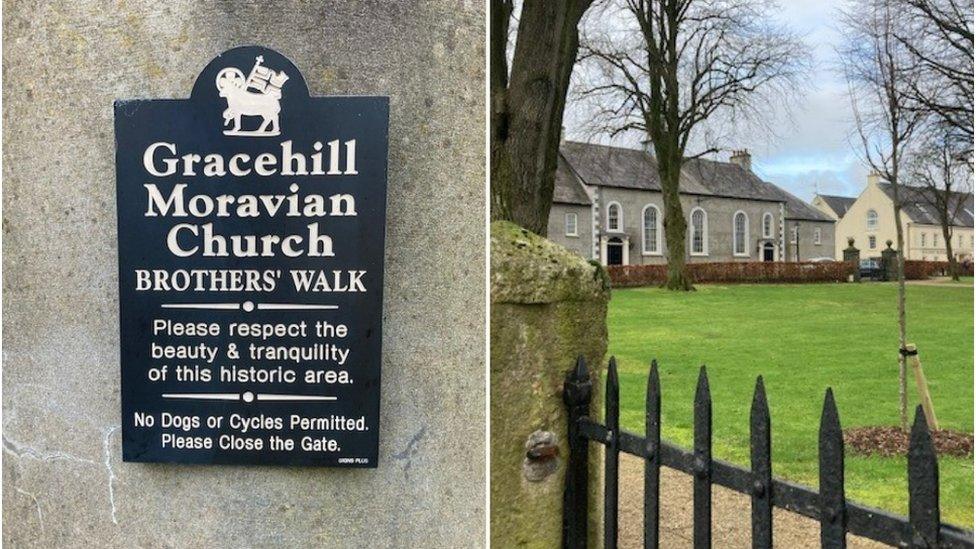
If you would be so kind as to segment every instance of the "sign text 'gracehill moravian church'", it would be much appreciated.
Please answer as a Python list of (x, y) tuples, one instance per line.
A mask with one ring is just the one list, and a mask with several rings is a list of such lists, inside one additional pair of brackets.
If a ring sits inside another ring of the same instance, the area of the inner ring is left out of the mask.
[(384, 241), (387, 174), (388, 99), (384, 97), (311, 97), (299, 70), (284, 56), (262, 47), (241, 47), (224, 52), (202, 70), (188, 100), (128, 100), (115, 103), (121, 341), (123, 452), (124, 461), (245, 464), (283, 464), (366, 467), (377, 466)]

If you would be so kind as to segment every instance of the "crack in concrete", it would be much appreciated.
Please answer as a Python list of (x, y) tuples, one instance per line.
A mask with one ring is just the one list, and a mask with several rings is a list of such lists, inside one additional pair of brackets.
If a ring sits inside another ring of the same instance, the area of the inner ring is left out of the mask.
[[(39, 449), (29, 445), (10, 439), (5, 435), (1, 435), (3, 451), (18, 458), (31, 459), (44, 462), (67, 461), (92, 465), (98, 465), (95, 461), (58, 450)], [(104, 459), (103, 464), (107, 472), (108, 479), (107, 483), (112, 523), (118, 525), (117, 512), (114, 484), (116, 477), (111, 464), (111, 436), (122, 426), (116, 425), (107, 428), (104, 432), (103, 441), (103, 451)], [(43, 531), (43, 522), (41, 508), (35, 495), (19, 488), (14, 488), (18, 492), (33, 499)]]
[(15, 488), (15, 491), (30, 498), (33, 502), (36, 509), (37, 517), (38, 515), (39, 526), (42, 533), (44, 532), (44, 526), (42, 510), (38, 500), (35, 494), (26, 491), (19, 488)]
[(111, 517), (113, 524), (119, 525), (116, 517), (117, 510), (115, 502), (114, 485), (115, 475), (111, 465), (111, 453), (110, 449), (111, 441), (111, 435), (121, 427), (118, 424), (107, 429), (103, 438), (104, 464), (108, 474), (108, 486), (109, 500), (111, 507)]
[(26, 444), (15, 441), (4, 435), (2, 437), (3, 451), (19, 458), (27, 458), (47, 462), (62, 460), (95, 465), (94, 461), (67, 453), (59, 450), (49, 451), (51, 450), (38, 449)]

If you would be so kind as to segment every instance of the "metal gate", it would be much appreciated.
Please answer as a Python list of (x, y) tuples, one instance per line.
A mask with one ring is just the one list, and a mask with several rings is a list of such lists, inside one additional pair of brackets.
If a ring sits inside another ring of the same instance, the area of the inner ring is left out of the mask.
[(570, 450), (567, 468), (563, 515), (563, 547), (584, 549), (587, 545), (588, 487), (588, 464), (590, 442), (605, 445), (604, 542), (609, 549), (617, 546), (618, 512), (618, 464), (620, 452), (644, 458), (644, 547), (659, 547), (659, 508), (660, 467), (668, 467), (693, 476), (693, 537), (695, 549), (711, 547), (712, 484), (725, 487), (751, 497), (752, 546), (756, 548), (773, 547), (773, 507), (782, 508), (820, 522), (820, 541), (823, 548), (844, 548), (848, 533), (898, 547), (934, 547), (973, 548), (973, 533), (940, 522), (937, 456), (921, 407), (917, 408), (911, 433), (908, 459), (909, 517), (899, 516), (847, 500), (844, 494), (844, 447), (840, 420), (831, 389), (826, 390), (819, 432), (819, 490), (772, 477), (770, 416), (762, 378), (757, 378), (750, 416), (751, 470), (712, 458), (712, 406), (706, 369), (701, 367), (694, 403), (694, 449), (685, 449), (660, 439), (661, 391), (656, 361), (652, 363), (647, 382), (645, 436), (619, 430), (619, 388), (615, 358), (610, 359), (606, 383), (604, 425), (589, 417), (593, 383), (582, 356), (565, 380), (563, 397), (568, 410), (568, 439)]

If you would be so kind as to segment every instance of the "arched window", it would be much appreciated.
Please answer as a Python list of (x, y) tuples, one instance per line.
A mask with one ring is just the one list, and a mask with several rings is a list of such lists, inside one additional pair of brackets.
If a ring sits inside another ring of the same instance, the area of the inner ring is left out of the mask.
[(748, 251), (746, 245), (748, 238), (748, 222), (746, 214), (741, 211), (734, 213), (733, 224), (733, 254), (737, 256), (748, 256)]
[(878, 215), (876, 211), (872, 209), (869, 209), (866, 215), (867, 229), (872, 230), (877, 228), (878, 220)]
[(658, 209), (654, 204), (649, 204), (643, 209), (642, 216), (642, 249), (644, 254), (660, 254), (660, 233), (660, 214)]
[(613, 202), (608, 205), (607, 212), (607, 231), (621, 231), (622, 224), (622, 211), (619, 203)]
[(773, 238), (773, 215), (767, 212), (763, 216), (763, 238)]
[(707, 216), (705, 211), (700, 208), (694, 208), (691, 213), (691, 255), (707, 255), (708, 251), (707, 244), (708, 240), (707, 231)]

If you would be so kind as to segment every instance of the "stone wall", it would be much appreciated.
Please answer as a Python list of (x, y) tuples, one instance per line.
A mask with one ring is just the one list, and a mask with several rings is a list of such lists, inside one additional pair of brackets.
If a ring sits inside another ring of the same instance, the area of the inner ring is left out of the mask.
[[(762, 259), (758, 249), (758, 242), (762, 237), (762, 215), (770, 212), (774, 218), (774, 231), (772, 239), (778, 247), (780, 239), (780, 203), (720, 197), (681, 195), (682, 210), (689, 224), (688, 231), (690, 240), (690, 216), (693, 209), (699, 207), (707, 213), (707, 256), (687, 256), (688, 262), (758, 261)], [(616, 202), (621, 205), (623, 212), (623, 230), (629, 237), (629, 264), (665, 264), (667, 249), (662, 225), (660, 229), (661, 235), (660, 254), (642, 254), (642, 214), (646, 205), (652, 204), (658, 207), (662, 224), (664, 215), (663, 196), (659, 192), (606, 187), (599, 187), (601, 205), (600, 212), (602, 217), (599, 221), (602, 229), (606, 229), (606, 214), (609, 204)], [(748, 232), (746, 242), (747, 257), (734, 256), (732, 248), (733, 215), (740, 210), (746, 213), (748, 220)]]
[[(553, 204), (550, 212), (547, 238), (573, 251), (582, 257), (588, 259), (592, 258), (593, 242), (593, 218), (591, 206), (564, 204)], [(567, 213), (577, 213), (577, 236), (568, 236), (565, 232), (565, 217)]]
[[(595, 396), (591, 412), (599, 418), (602, 401), (601, 368), (607, 345), (606, 315), (610, 284), (605, 271), (564, 248), (508, 222), (494, 222), (491, 229), (491, 352), (490, 390), (491, 394), (491, 543), (493, 547), (558, 547), (562, 536), (562, 499), (568, 447), (566, 436), (567, 420), (561, 392), (567, 372), (574, 366), (577, 355), (583, 354), (591, 368)], [(598, 546), (600, 527), (600, 468), (602, 452), (591, 451), (590, 519), (591, 546)], [(559, 452), (554, 460), (530, 461), (526, 454), (533, 444), (547, 438), (558, 445)]]
[[(11, 547), (387, 547), (396, 546), (457, 547), (478, 545), (485, 535), (484, 476), (484, 3), (471, 1), (397, 2), (111, 1), (83, 0), (68, 2), (4, 2), (3, 252), (3, 542)], [(186, 98), (199, 71), (218, 53), (244, 43), (265, 45), (289, 57), (302, 71), (313, 95), (352, 94), (390, 95), (391, 103), (383, 376), (379, 468), (374, 470), (133, 464), (120, 462), (119, 344), (113, 119), (112, 102), (119, 98)]]
[[(794, 225), (799, 225), (799, 261), (805, 261), (824, 258), (839, 259), (842, 254), (840, 251), (835, 251), (835, 222), (825, 221), (821, 222), (809, 220), (798, 220), (786, 219), (786, 239), (787, 261), (796, 261), (796, 248), (792, 237)], [(816, 242), (815, 233), (819, 228), (820, 234), (820, 243)]]

